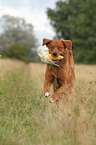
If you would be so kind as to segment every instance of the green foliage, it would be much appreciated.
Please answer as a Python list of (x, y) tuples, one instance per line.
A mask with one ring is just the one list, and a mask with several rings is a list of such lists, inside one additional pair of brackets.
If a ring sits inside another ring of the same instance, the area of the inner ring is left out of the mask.
[(8, 49), (7, 53), (5, 53), (5, 55), (6, 57), (18, 59), (24, 61), (24, 62), (28, 62), (28, 60), (25, 50), (23, 46), (19, 44), (12, 44)]
[(1, 17), (0, 20), (1, 32), (2, 32), (0, 36), (0, 54), (5, 53), (8, 51), (8, 47), (11, 47), (9, 46), (15, 43), (18, 43), (22, 45), (25, 49), (26, 53), (27, 56), (29, 61), (34, 61), (33, 57), (32, 57), (34, 53), (34, 49), (35, 51), (35, 58), (37, 62), (38, 60), (36, 52), (36, 49), (38, 45), (38, 41), (35, 36), (34, 34), (33, 27), (31, 24), (27, 24), (23, 18), (14, 17), (14, 16), (5, 15)]
[(56, 3), (56, 7), (57, 8), (53, 9), (48, 8), (47, 11), (48, 18), (50, 19), (51, 23), (51, 24), (54, 28), (56, 33), (56, 35), (55, 39), (61, 39), (59, 38), (67, 39), (71, 39), (73, 43), (73, 50), (75, 61), (75, 62), (80, 63), (92, 63), (96, 64), (96, 32), (95, 34), (96, 26), (96, 1), (94, 0), (84, 0), (86, 1), (80, 0), (67, 0), (65, 1), (59, 1)]

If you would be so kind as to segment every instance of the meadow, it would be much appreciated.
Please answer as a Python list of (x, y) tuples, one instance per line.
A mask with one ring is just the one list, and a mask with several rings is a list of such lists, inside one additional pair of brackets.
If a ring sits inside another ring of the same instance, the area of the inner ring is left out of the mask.
[[(43, 94), (43, 89), (44, 77), (46, 65), (34, 63), (26, 64), (22, 62), (15, 60), (4, 59), (0, 59), (0, 145), (96, 145), (96, 65), (75, 65), (75, 69), (76, 77), (74, 89), (72, 93), (69, 98), (68, 102), (65, 101), (64, 97), (57, 103), (50, 103), (49, 98), (45, 98)], [(52, 95), (52, 89), (51, 92)]]

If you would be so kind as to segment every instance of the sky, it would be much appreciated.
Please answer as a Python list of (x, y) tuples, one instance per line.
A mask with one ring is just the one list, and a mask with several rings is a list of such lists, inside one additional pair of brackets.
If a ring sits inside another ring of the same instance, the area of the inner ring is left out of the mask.
[(53, 9), (55, 8), (55, 4), (57, 0), (0, 0), (0, 17), (5, 14), (22, 18), (24, 18), (27, 23), (31, 23), (33, 25), (34, 29), (34, 33), (38, 40), (40, 45), (42, 45), (41, 42), (42, 44), (42, 39), (45, 38), (52, 39), (55, 35), (55, 34), (54, 30), (50, 24), (50, 22), (47, 16), (46, 11), (47, 8), (51, 8)]

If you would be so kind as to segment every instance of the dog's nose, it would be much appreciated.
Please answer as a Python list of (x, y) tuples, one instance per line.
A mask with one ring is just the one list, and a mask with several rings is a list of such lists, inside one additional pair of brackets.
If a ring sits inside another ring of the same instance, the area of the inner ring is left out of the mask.
[(57, 56), (57, 52), (53, 52), (53, 56)]

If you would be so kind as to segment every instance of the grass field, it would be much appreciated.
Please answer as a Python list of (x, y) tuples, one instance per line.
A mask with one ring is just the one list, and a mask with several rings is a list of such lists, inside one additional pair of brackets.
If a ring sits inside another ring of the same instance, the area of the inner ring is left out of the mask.
[(0, 59), (0, 145), (96, 145), (96, 66), (78, 65), (75, 66), (76, 77), (75, 86), (73, 92), (70, 97), (68, 103), (63, 99), (56, 103), (51, 104), (48, 98), (43, 97), (43, 85), (45, 69), (45, 65), (39, 64), (31, 63), (27, 65), (21, 62), (17, 61), (13, 61), (5, 59), (5, 60)]

